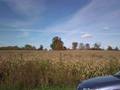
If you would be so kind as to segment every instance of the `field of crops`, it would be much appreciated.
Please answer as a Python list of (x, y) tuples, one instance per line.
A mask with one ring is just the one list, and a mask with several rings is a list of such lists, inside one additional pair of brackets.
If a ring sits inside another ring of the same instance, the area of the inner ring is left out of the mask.
[[(0, 85), (4, 86), (5, 85), (9, 86), (13, 86), (29, 88), (41, 87), (48, 86), (46, 87), (53, 86), (58, 86), (62, 87), (67, 86), (72, 88), (72, 90), (74, 90), (73, 87), (76, 87), (77, 84), (83, 80), (93, 77), (98, 76), (102, 76), (112, 74), (120, 70), (120, 52), (112, 51), (89, 51), (82, 50), (84, 51), (74, 50), (76, 51), (70, 50), (72, 51), (0, 51)], [(46, 89), (39, 89), (42, 90), (48, 90)], [(66, 90), (71, 90), (69, 89), (63, 89)], [(56, 89), (50, 89), (52, 90), (56, 90)], [(58, 89), (57, 90), (61, 90), (62, 89)], [(6, 90), (8, 89), (3, 89)]]

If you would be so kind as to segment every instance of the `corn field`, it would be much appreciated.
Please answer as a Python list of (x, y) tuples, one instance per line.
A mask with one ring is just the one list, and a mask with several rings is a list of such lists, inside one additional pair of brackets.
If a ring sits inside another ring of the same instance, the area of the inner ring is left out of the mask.
[(110, 51), (0, 51), (0, 85), (6, 85), (11, 86), (13, 85), (23, 87), (27, 87), (32, 88), (42, 86), (75, 86), (80, 82), (86, 79), (87, 79), (98, 76), (103, 76), (113, 74), (120, 70), (120, 52)]

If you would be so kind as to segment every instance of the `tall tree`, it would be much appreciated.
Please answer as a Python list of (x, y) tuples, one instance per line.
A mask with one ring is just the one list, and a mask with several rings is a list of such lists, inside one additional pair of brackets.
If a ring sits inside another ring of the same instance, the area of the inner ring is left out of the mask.
[(73, 42), (72, 45), (72, 49), (76, 50), (77, 49), (78, 43), (77, 42)]
[(41, 46), (37, 49), (39, 50), (43, 50), (43, 45), (39, 45)]
[(91, 44), (87, 43), (86, 42), (85, 49), (89, 50), (90, 49), (90, 45)]
[(52, 44), (49, 46), (54, 50), (64, 50), (64, 44), (60, 37), (57, 36), (52, 39)]
[(102, 44), (96, 43), (94, 45), (94, 49), (99, 50), (101, 45)]
[(36, 47), (29, 44), (26, 44), (24, 47), (24, 49), (29, 50), (35, 50), (36, 48)]
[(107, 50), (113, 50), (112, 46), (108, 46)]
[(83, 43), (80, 43), (79, 45), (79, 49), (82, 50), (84, 50), (85, 47)]
[(115, 51), (119, 51), (119, 49), (116, 45), (115, 50)]

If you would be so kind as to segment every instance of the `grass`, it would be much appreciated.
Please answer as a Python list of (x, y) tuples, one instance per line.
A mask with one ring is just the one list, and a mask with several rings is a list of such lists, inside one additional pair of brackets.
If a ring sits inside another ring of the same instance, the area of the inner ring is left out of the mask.
[(26, 88), (15, 86), (0, 86), (0, 90), (76, 90), (76, 88), (75, 87), (71, 87), (67, 86), (69, 87), (65, 86), (60, 86), (62, 87), (58, 86), (46, 86), (33, 88)]
[[(120, 53), (118, 52), (89, 51), (72, 51), (74, 52), (67, 51), (69, 52), (64, 51), (56, 52), (58, 51), (53, 52), (34, 52), (30, 51), (30, 54), (27, 50), (26, 52), (20, 51), (13, 52), (13, 51), (6, 52), (4, 51), (5, 52), (0, 52), (0, 90), (75, 90), (76, 85), (83, 80), (98, 76), (103, 76), (113, 74), (120, 70)], [(29, 59), (30, 57), (34, 59), (30, 60)], [(44, 56), (44, 55), (46, 55), (46, 60)], [(49, 55), (50, 53), (51, 57)], [(60, 55), (61, 57), (58, 56)], [(59, 61), (58, 59), (59, 57)]]

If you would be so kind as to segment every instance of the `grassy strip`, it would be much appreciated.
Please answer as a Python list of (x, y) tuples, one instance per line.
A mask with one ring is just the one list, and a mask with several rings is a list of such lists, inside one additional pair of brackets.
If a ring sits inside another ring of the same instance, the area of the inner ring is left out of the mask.
[(46, 86), (35, 88), (27, 88), (16, 86), (9, 86), (1, 85), (0, 88), (0, 90), (75, 90), (75, 87), (70, 87), (68, 86), (69, 87), (65, 86)]
[[(2, 84), (0, 88), (0, 90), (74, 90), (74, 88), (70, 88), (66, 86), (72, 86), (77, 85), (80, 81), (91, 78), (91, 77), (102, 76), (112, 74), (120, 70), (120, 62), (118, 59), (114, 58), (111, 57), (110, 59), (106, 60), (90, 60), (75, 62), (65, 62), (67, 61), (56, 62), (56, 63), (49, 60), (30, 61), (18, 60), (14, 59), (16, 60), (9, 59), (11, 60), (6, 60), (0, 61), (0, 84)], [(39, 87), (41, 86), (56, 86), (54, 87)], [(57, 86), (61, 86), (61, 87), (57, 87)], [(62, 86), (63, 84), (65, 87)], [(14, 85), (16, 86), (11, 86)], [(38, 87), (40, 88), (35, 88)]]

